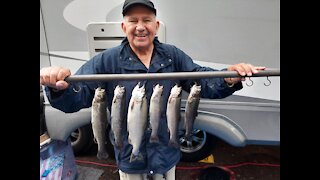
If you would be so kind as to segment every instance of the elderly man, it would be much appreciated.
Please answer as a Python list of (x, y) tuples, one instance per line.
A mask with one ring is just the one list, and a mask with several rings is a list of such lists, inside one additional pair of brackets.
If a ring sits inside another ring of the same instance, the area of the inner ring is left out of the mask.
[[(153, 3), (148, 0), (126, 0), (123, 5), (123, 21), (121, 25), (126, 37), (119, 46), (105, 50), (88, 61), (75, 73), (78, 74), (123, 74), (146, 73), (177, 72), (216, 71), (218, 70), (196, 65), (189, 56), (177, 47), (159, 42), (156, 36), (159, 26), (159, 22), (156, 18), (156, 10)], [(163, 99), (164, 101), (159, 124), (158, 135), (160, 142), (155, 144), (149, 142), (151, 132), (150, 128), (146, 128), (142, 142), (139, 149), (142, 158), (136, 161), (130, 162), (130, 158), (132, 150), (132, 145), (128, 143), (128, 134), (126, 125), (122, 130), (123, 138), (123, 147), (121, 150), (114, 147), (115, 155), (119, 171), (120, 179), (146, 179), (151, 176), (155, 179), (167, 179), (171, 180), (175, 179), (175, 167), (181, 157), (180, 149), (168, 145), (169, 137), (166, 113), (167, 101), (172, 87), (176, 84), (181, 85), (183, 89), (189, 92), (193, 81), (183, 80), (162, 80), (156, 81), (148, 80), (143, 82), (146, 92), (147, 101), (149, 104), (153, 88), (157, 84), (163, 85)], [(84, 108), (90, 107), (94, 96), (95, 88), (100, 87), (105, 88), (107, 93), (107, 102), (109, 110), (113, 96), (113, 92), (116, 86), (120, 85), (125, 87), (126, 91), (125, 109), (128, 110), (128, 106), (132, 91), (138, 81), (111, 81), (102, 83), (94, 82), (89, 82), (77, 83), (77, 88), (63, 80), (71, 74), (70, 70), (62, 67), (45, 67), (40, 70), (40, 84), (44, 85), (49, 100), (52, 106), (65, 112), (74, 112)], [(213, 78), (209, 79), (202, 79), (197, 82), (202, 86), (201, 97), (206, 98), (223, 98), (228, 96), (242, 88), (241, 78)], [(250, 64), (240, 63), (228, 67), (226, 70), (236, 71), (242, 76), (250, 76), (260, 70), (266, 69), (263, 67), (256, 67)], [(74, 89), (80, 89), (75, 92)]]

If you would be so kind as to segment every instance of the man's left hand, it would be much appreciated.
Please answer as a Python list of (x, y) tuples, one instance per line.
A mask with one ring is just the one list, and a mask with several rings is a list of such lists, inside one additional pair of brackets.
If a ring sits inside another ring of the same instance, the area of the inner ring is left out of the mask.
[[(239, 75), (244, 76), (252, 76), (252, 74), (255, 74), (259, 72), (258, 70), (265, 70), (266, 68), (267, 67), (259, 66), (254, 66), (250, 64), (243, 63), (239, 63), (228, 67), (227, 70), (230, 71), (237, 71)], [(240, 81), (245, 81), (245, 77), (238, 77), (234, 78), (225, 78), (224, 80), (229, 84), (234, 84)]]

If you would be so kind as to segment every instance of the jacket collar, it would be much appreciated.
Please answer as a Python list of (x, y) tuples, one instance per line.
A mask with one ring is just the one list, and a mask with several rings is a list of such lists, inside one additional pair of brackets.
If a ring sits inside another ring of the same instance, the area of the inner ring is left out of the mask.
[[(134, 53), (131, 49), (127, 38), (125, 38), (121, 43), (120, 48), (120, 52), (119, 56), (120, 62), (120, 66), (128, 70), (137, 70), (148, 71), (145, 67), (136, 57), (133, 53)], [(153, 41), (156, 53), (152, 60), (149, 71), (150, 69), (152, 72), (156, 72), (165, 67), (171, 64), (172, 64), (172, 60), (168, 54), (161, 45), (161, 44), (156, 36), (154, 40), (155, 41)]]

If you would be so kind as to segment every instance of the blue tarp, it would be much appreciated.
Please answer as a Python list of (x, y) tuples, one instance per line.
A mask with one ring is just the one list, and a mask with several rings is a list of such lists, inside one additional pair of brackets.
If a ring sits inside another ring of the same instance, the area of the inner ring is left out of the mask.
[(68, 141), (60, 141), (54, 140), (40, 149), (40, 180), (72, 180), (76, 179), (77, 171), (75, 160), (72, 148), (70, 139), (66, 140)]

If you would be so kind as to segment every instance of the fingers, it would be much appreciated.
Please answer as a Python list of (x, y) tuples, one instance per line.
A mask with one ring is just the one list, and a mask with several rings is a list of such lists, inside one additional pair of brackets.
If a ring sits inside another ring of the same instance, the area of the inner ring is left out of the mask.
[[(263, 66), (254, 66), (250, 64), (244, 63), (240, 63), (228, 67), (228, 70), (231, 71), (236, 71), (242, 76), (252, 76), (252, 74), (255, 74), (259, 72), (258, 70), (263, 70), (267, 68)], [(242, 77), (238, 78), (231, 78), (227, 79), (226, 77), (225, 81), (229, 83), (236, 83), (240, 81), (245, 81), (245, 77)]]
[(60, 67), (45, 67), (40, 70), (40, 84), (45, 86), (49, 86), (53, 88), (60, 89), (64, 89), (68, 87), (68, 83), (64, 81), (65, 78), (71, 75), (71, 73), (69, 69), (65, 69)]
[(65, 81), (61, 80), (57, 82), (56, 85), (57, 89), (62, 90), (67, 88), (69, 84)]
[(245, 75), (250, 76), (252, 75), (252, 71), (253, 67), (251, 64), (240, 63), (240, 64), (235, 65), (235, 69), (240, 75), (245, 76)]
[(265, 70), (267, 68), (263, 66), (258, 66), (254, 68), (257, 70)]
[(255, 74), (259, 72), (258, 70), (263, 70), (267, 67), (261, 66), (257, 66), (257, 67), (250, 64), (242, 63), (238, 64), (237, 64), (229, 67), (228, 70), (235, 71), (236, 71), (240, 74), (238, 75), (245, 76), (252, 76), (252, 74)]
[(52, 68), (48, 70), (52, 70), (48, 72), (50, 72), (49, 77), (50, 77), (49, 80), (49, 84), (53, 86), (55, 86), (57, 81), (58, 81), (58, 75), (60, 70), (57, 68)]

